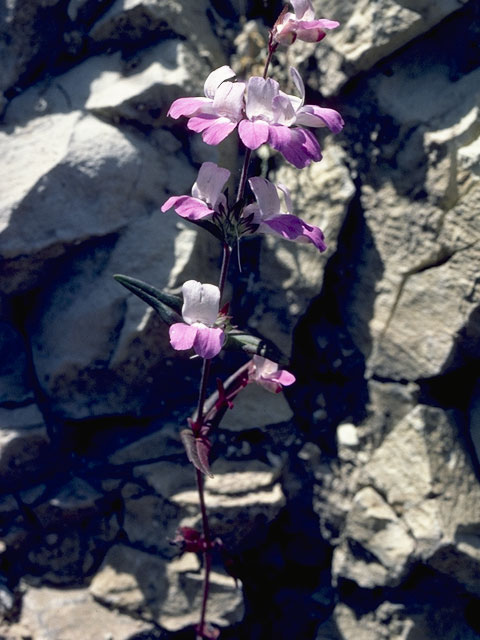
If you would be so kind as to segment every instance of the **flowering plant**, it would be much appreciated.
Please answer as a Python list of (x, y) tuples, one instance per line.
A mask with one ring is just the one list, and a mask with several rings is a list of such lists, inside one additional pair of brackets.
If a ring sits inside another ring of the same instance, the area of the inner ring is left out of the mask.
[[(211, 162), (202, 163), (190, 195), (171, 195), (161, 207), (163, 214), (173, 210), (177, 215), (202, 227), (221, 241), (223, 253), (218, 285), (189, 280), (182, 285), (183, 299), (122, 274), (115, 276), (118, 281), (153, 307), (169, 326), (170, 344), (175, 351), (191, 351), (202, 360), (197, 408), (180, 434), (189, 460), (195, 468), (203, 530), (199, 531), (186, 527), (181, 528), (175, 540), (183, 550), (204, 554), (204, 581), (202, 606), (196, 631), (197, 638), (215, 638), (219, 634), (206, 620), (212, 547), (221, 542), (211, 536), (204, 496), (204, 474), (211, 475), (210, 465), (211, 435), (228, 409), (233, 408), (236, 397), (250, 383), (257, 383), (269, 392), (278, 393), (295, 382), (295, 375), (278, 365), (282, 358), (275, 347), (235, 327), (227, 314), (228, 304), (221, 307), (233, 248), (242, 237), (254, 234), (273, 234), (288, 241), (308, 243), (322, 253), (326, 248), (324, 235), (321, 229), (302, 220), (295, 215), (290, 192), (284, 184), (276, 185), (263, 176), (248, 176), (252, 152), (265, 144), (280, 152), (284, 159), (299, 169), (322, 159), (321, 148), (311, 128), (325, 127), (337, 134), (343, 127), (343, 119), (337, 111), (314, 104), (305, 104), (305, 85), (296, 69), (290, 69), (290, 76), (299, 95), (290, 95), (282, 91), (278, 82), (268, 76), (271, 59), (278, 46), (291, 44), (295, 39), (311, 42), (321, 41), (328, 30), (339, 26), (335, 21), (315, 18), (310, 0), (291, 0), (294, 12), (283, 11), (271, 30), (263, 76), (252, 76), (247, 81), (235, 80), (235, 72), (227, 65), (211, 71), (204, 84), (204, 96), (178, 98), (170, 107), (168, 115), (175, 119), (185, 117), (188, 130), (201, 134), (206, 144), (217, 145), (237, 129), (243, 148), (243, 165), (234, 202), (229, 204), (224, 188), (231, 175), (229, 170)], [(225, 381), (217, 380), (217, 390), (207, 398), (211, 362), (222, 350), (241, 348), (249, 359)]]

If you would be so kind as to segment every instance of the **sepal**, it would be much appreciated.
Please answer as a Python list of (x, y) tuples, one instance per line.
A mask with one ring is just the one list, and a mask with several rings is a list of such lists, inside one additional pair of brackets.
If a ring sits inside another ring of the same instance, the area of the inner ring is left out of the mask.
[(224, 235), (221, 229), (215, 224), (211, 220), (201, 219), (198, 220), (186, 219), (189, 222), (203, 229), (211, 234), (222, 242), (224, 241)]

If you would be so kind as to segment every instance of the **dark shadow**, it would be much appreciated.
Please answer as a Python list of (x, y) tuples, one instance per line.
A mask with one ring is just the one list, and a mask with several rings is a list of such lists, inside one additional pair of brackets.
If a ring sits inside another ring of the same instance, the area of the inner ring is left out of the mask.
[(300, 427), (308, 439), (319, 444), (329, 455), (336, 456), (335, 428), (343, 419), (358, 423), (365, 415), (368, 393), (365, 377), (365, 361), (369, 354), (371, 345), (368, 323), (372, 315), (375, 296), (375, 284), (382, 277), (383, 267), (372, 236), (363, 216), (360, 200), (357, 195), (352, 201), (343, 227), (339, 235), (337, 252), (326, 265), (322, 294), (311, 303), (308, 311), (295, 330), (292, 364), (297, 380), (296, 388), (287, 391)]

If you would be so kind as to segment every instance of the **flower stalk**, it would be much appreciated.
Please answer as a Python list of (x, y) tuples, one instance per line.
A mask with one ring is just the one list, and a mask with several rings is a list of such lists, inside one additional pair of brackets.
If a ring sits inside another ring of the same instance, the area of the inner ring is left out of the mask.
[[(337, 134), (344, 125), (341, 115), (332, 109), (305, 103), (305, 88), (298, 70), (291, 68), (290, 74), (298, 95), (289, 95), (282, 91), (278, 82), (268, 76), (271, 61), (278, 47), (297, 41), (320, 42), (328, 30), (339, 26), (335, 21), (315, 18), (311, 0), (291, 0), (293, 12), (284, 9), (271, 29), (263, 75), (235, 81), (235, 72), (226, 65), (212, 71), (204, 82), (204, 96), (179, 98), (172, 103), (167, 114), (174, 119), (185, 117), (188, 130), (201, 134), (207, 145), (217, 145), (236, 130), (243, 149), (243, 162), (234, 204), (230, 207), (224, 189), (231, 172), (210, 161), (202, 164), (190, 195), (173, 195), (160, 207), (163, 213), (170, 211), (211, 233), (222, 242), (222, 259), (218, 285), (190, 280), (182, 285), (182, 300), (128, 276), (116, 276), (118, 281), (156, 310), (169, 326), (170, 344), (175, 351), (193, 351), (202, 361), (196, 410), (180, 434), (188, 459), (194, 465), (202, 532), (182, 526), (176, 539), (182, 550), (203, 554), (204, 575), (199, 623), (196, 627), (196, 640), (214, 640), (220, 633), (206, 621), (213, 548), (217, 541), (213, 540), (206, 504), (204, 475), (211, 475), (210, 466), (211, 435), (244, 388), (254, 382), (273, 394), (296, 382), (294, 375), (279, 365), (283, 357), (271, 359), (273, 348), (232, 324), (224, 299), (233, 245), (245, 236), (269, 233), (288, 241), (308, 243), (321, 252), (327, 248), (321, 229), (302, 220), (295, 215), (290, 192), (285, 185), (275, 184), (260, 176), (249, 177), (250, 162), (254, 151), (264, 144), (279, 152), (287, 162), (300, 169), (322, 159), (321, 147), (310, 129), (324, 127)], [(217, 379), (217, 390), (207, 398), (212, 361), (222, 350), (241, 349), (250, 358), (225, 380)], [(254, 197), (246, 196), (247, 182)]]

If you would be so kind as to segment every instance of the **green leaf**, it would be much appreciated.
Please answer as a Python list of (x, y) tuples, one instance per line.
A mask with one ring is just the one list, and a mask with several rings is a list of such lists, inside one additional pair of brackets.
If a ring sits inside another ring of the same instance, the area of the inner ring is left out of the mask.
[(288, 361), (282, 352), (278, 349), (274, 343), (238, 330), (232, 330), (228, 335), (224, 348), (229, 349), (241, 349), (248, 354), (252, 356), (257, 355), (267, 358), (281, 365), (287, 365)]
[(179, 322), (183, 321), (181, 315), (182, 299), (178, 297), (160, 290), (140, 280), (121, 274), (115, 274), (113, 278), (153, 308), (159, 314), (163, 321), (170, 325)]

